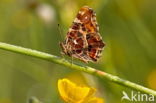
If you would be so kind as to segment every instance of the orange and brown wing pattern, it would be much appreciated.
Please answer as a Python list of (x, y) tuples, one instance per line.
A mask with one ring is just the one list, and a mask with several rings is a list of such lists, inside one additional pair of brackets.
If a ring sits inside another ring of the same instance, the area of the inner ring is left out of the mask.
[(87, 63), (90, 61), (97, 61), (99, 58), (103, 49), (104, 45), (105, 45), (99, 33), (99, 28), (97, 24), (96, 18), (96, 14), (95, 13), (92, 9), (87, 6), (85, 6), (81, 8), (76, 17), (71, 27), (70, 27), (65, 40), (64, 42), (60, 43), (61, 46), (64, 54), (71, 56), (72, 56), (81, 60)]

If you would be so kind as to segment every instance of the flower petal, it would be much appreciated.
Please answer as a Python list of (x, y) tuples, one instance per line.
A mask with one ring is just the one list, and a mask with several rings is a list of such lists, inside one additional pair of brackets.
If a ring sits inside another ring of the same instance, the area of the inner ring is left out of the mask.
[(58, 89), (61, 96), (64, 101), (70, 103), (81, 103), (87, 100), (87, 102), (89, 98), (94, 94), (95, 90), (94, 88), (84, 87), (78, 86), (69, 80), (67, 79), (62, 79), (58, 81)]

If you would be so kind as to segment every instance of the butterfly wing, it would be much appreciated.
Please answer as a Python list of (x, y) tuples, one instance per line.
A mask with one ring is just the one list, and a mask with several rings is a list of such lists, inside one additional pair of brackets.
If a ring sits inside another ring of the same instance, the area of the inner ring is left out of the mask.
[(61, 45), (62, 48), (64, 53), (70, 56), (72, 56), (81, 60), (87, 63), (89, 61), (97, 61), (102, 51), (102, 49), (104, 46), (104, 44), (101, 37), (100, 36), (99, 32), (98, 34), (99, 29), (97, 25), (96, 18), (96, 16), (93, 10), (90, 8), (86, 6), (85, 6), (81, 8), (74, 21), (68, 32), (65, 40)]
[(90, 61), (96, 61), (98, 60), (100, 56), (104, 46), (105, 46), (105, 44), (102, 40), (102, 38), (99, 33), (99, 28), (97, 23), (96, 16), (95, 12), (90, 8), (86, 6), (85, 6), (83, 7), (82, 7), (77, 15), (77, 17), (76, 21), (77, 21), (83, 24), (82, 28), (81, 29), (81, 30), (84, 34), (85, 37), (84, 37), (87, 43), (86, 44), (86, 48), (88, 49), (85, 49), (87, 53), (86, 53), (89, 59), (90, 58), (89, 62)]
[(100, 36), (100, 35), (93, 33), (89, 33), (91, 34), (87, 34), (86, 36), (88, 44), (88, 53), (89, 57), (93, 60), (92, 61), (96, 62), (100, 57), (104, 46), (105, 44), (103, 42), (101, 37)]

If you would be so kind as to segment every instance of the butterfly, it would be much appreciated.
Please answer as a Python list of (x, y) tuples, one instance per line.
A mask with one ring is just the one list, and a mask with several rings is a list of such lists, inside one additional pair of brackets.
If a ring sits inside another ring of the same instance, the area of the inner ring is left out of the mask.
[(99, 28), (96, 19), (96, 15), (92, 8), (90, 8), (87, 6), (83, 6), (79, 11), (77, 15), (67, 33), (66, 37), (64, 41), (60, 43), (60, 45), (62, 49), (63, 54), (76, 58), (86, 63), (91, 62), (96, 62), (100, 57), (103, 50), (103, 48), (105, 45), (105, 43), (103, 41), (101, 35), (100, 37)]

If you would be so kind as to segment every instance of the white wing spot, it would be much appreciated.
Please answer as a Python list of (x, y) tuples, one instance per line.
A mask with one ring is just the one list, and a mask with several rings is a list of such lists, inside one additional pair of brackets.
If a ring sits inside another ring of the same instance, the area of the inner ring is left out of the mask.
[(72, 41), (75, 43), (73, 44), (78, 44), (76, 40)]
[(89, 19), (88, 18), (86, 15), (85, 19)]

